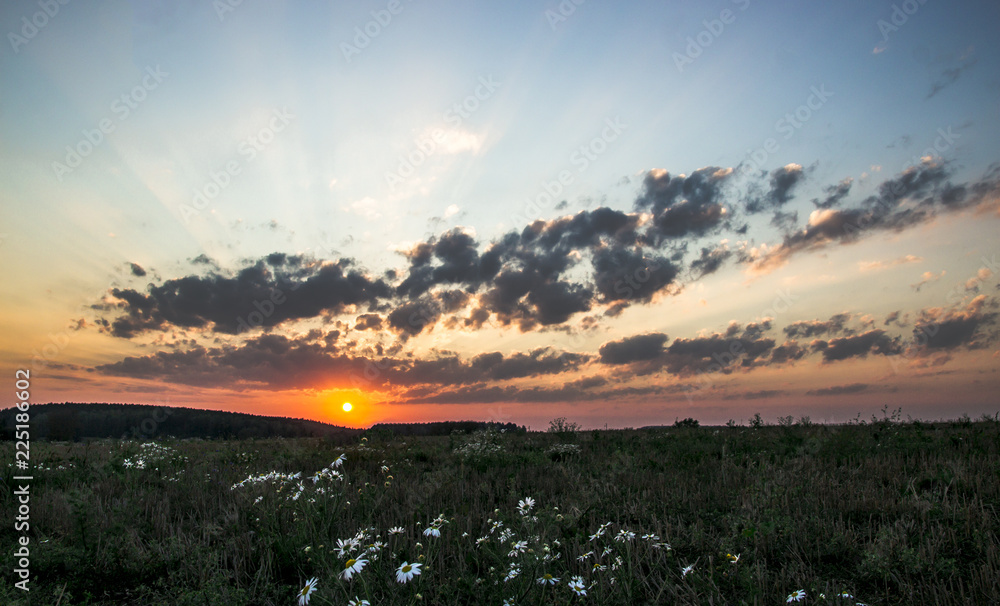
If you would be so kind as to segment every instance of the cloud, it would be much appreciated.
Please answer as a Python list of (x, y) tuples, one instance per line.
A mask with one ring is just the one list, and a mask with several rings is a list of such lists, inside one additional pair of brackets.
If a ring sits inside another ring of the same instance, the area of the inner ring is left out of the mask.
[(852, 332), (846, 325), (850, 320), (852, 316), (848, 313), (842, 313), (832, 316), (828, 321), (811, 320), (813, 321), (800, 321), (794, 322), (785, 327), (782, 331), (790, 338), (808, 338), (816, 336), (839, 334), (844, 334)]
[(635, 202), (635, 209), (652, 211), (654, 229), (649, 233), (657, 244), (664, 239), (677, 239), (693, 236), (703, 236), (716, 230), (725, 224), (727, 211), (722, 202), (725, 187), (734, 170), (715, 167), (707, 167), (694, 171), (690, 176), (680, 175), (673, 177), (667, 171), (660, 169), (651, 170), (644, 176), (642, 192)]
[(930, 283), (938, 281), (946, 274), (946, 270), (942, 270), (940, 274), (935, 274), (929, 271), (923, 273), (920, 281), (911, 285), (912, 288), (918, 293), (922, 287)]
[(875, 355), (896, 355), (903, 352), (901, 341), (899, 337), (892, 337), (879, 328), (858, 335), (836, 338), (828, 341), (824, 340), (815, 340), (810, 343), (810, 349), (814, 352), (822, 352), (823, 359), (826, 363), (848, 359), (853, 357), (864, 358), (870, 354)]
[(620, 340), (607, 342), (600, 346), (599, 351), (601, 363), (612, 365), (628, 364), (634, 362), (652, 360), (664, 354), (664, 345), (668, 339), (668, 335), (661, 333), (649, 333), (625, 338)]
[(923, 261), (923, 258), (915, 255), (909, 254), (893, 260), (887, 261), (858, 262), (859, 270), (863, 272), (872, 271), (876, 271), (903, 264), (914, 263)]
[(806, 394), (813, 396), (831, 396), (853, 394), (860, 393), (869, 389), (869, 384), (859, 383), (836, 386), (807, 391)]
[(772, 171), (769, 176), (769, 189), (763, 196), (750, 198), (745, 205), (746, 213), (753, 214), (770, 209), (778, 209), (792, 199), (792, 191), (805, 179), (805, 172), (800, 164), (792, 163)]
[(705, 248), (701, 249), (700, 256), (691, 263), (690, 267), (696, 278), (701, 278), (714, 273), (719, 270), (726, 261), (735, 254), (723, 244), (713, 249)]
[(783, 390), (757, 390), (759, 391), (748, 392), (744, 392), (736, 394), (730, 394), (723, 396), (723, 400), (745, 400), (766, 399), (786, 395), (790, 392)]
[(95, 370), (108, 375), (150, 380), (160, 380), (202, 387), (269, 390), (308, 389), (326, 389), (331, 386), (394, 389), (402, 396), (415, 387), (441, 385), (454, 386), (559, 374), (579, 369), (593, 358), (589, 354), (559, 352), (547, 347), (507, 354), (497, 352), (483, 353), (465, 361), (454, 354), (437, 355), (423, 359), (379, 357), (375, 351), (349, 351), (336, 345), (337, 339), (318, 333), (294, 338), (273, 334), (259, 335), (240, 344), (207, 348), (197, 345), (183, 352), (160, 352), (144, 356), (128, 357), (118, 362), (98, 366)]
[(163, 331), (172, 327), (210, 330), (221, 333), (234, 334), (257, 326), (274, 327), (286, 321), (316, 317), (325, 312), (338, 313), (353, 305), (373, 305), (391, 295), (391, 288), (383, 280), (371, 278), (351, 267), (354, 261), (347, 259), (331, 262), (306, 264), (302, 258), (277, 254), (243, 268), (234, 275), (227, 275), (214, 271), (204, 275), (191, 275), (166, 281), (159, 285), (149, 284), (146, 294), (129, 288), (111, 290), (112, 303), (102, 307), (103, 311), (116, 313), (117, 317), (105, 323), (113, 336), (131, 338), (149, 331)]
[(143, 277), (147, 275), (147, 273), (139, 264), (135, 263), (129, 263), (131, 272), (133, 276), (139, 277)]
[(377, 314), (361, 314), (356, 319), (355, 330), (359, 331), (370, 330), (380, 330), (382, 326), (382, 317)]
[(945, 165), (931, 158), (924, 158), (919, 165), (911, 166), (898, 175), (881, 183), (873, 194), (852, 207), (843, 209), (819, 208), (810, 213), (806, 227), (787, 234), (778, 246), (770, 248), (763, 254), (748, 259), (756, 273), (767, 272), (785, 263), (793, 255), (835, 244), (850, 244), (879, 231), (898, 231), (932, 220), (939, 213), (957, 211), (995, 200), (1000, 189), (1000, 167), (992, 169), (979, 181), (970, 185), (953, 185), (949, 180), (951, 173)]
[(998, 302), (994, 299), (988, 299), (986, 295), (977, 295), (965, 308), (954, 310), (946, 310), (942, 308), (930, 308), (922, 310), (914, 325), (913, 331), (914, 339), (924, 351), (951, 349), (962, 347), (973, 349), (984, 347), (997, 340), (997, 333), (994, 324), (998, 314), (988, 309), (996, 309)]
[(977, 62), (978, 58), (973, 56), (974, 50), (970, 47), (957, 59), (956, 64), (951, 67), (944, 69), (939, 76), (932, 84), (931, 88), (926, 98), (930, 99), (943, 90), (957, 81), (962, 74), (974, 66)]

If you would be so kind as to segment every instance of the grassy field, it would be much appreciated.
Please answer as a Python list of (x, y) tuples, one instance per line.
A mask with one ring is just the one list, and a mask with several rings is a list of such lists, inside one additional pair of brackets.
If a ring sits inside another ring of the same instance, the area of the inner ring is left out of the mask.
[[(35, 482), (31, 486), (31, 593), (13, 588), (17, 534), (9, 522), (0, 531), (6, 582), (0, 590), (0, 604), (191, 606), (195, 605), (297, 605), (308, 580), (317, 579), (308, 604), (437, 604), (782, 604), (801, 596), (801, 604), (1000, 604), (1000, 423), (989, 421), (942, 423), (899, 423), (889, 419), (843, 426), (798, 425), (512, 434), (490, 432), (434, 438), (394, 438), (372, 434), (344, 443), (315, 439), (59, 443), (32, 443)], [(4, 464), (3, 499), (7, 521), (14, 519), (13, 469)], [(421, 566), (403, 569), (420, 574), (398, 583), (397, 572), (405, 563)], [(13, 443), (3, 443), (4, 461), (13, 461)]]

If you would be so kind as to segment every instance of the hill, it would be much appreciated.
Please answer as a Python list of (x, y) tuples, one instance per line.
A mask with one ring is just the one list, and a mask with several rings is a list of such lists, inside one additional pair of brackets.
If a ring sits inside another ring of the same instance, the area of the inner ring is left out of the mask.
[[(31, 405), (31, 439), (74, 440), (97, 438), (147, 439), (170, 436), (175, 438), (236, 439), (277, 437), (295, 438), (305, 437), (350, 438), (363, 431), (309, 420), (262, 416), (252, 414), (187, 408), (133, 404), (81, 403), (50, 403)], [(0, 410), (0, 439), (13, 440), (16, 408)]]

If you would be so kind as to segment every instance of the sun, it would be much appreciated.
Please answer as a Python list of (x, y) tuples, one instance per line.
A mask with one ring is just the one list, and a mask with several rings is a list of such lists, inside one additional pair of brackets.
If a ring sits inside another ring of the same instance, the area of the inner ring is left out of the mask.
[(351, 403), (350, 402), (346, 402), (342, 405), (342, 409), (346, 412), (350, 412), (351, 411), (353, 407)]

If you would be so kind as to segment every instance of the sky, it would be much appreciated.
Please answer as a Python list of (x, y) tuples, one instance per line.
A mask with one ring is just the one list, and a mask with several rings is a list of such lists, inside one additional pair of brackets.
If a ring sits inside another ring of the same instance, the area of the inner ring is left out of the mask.
[(693, 416), (704, 425), (785, 416), (837, 423), (889, 409), (923, 420), (1000, 412), (1000, 48), (996, 36), (1000, 4), (981, 2), (673, 2), (367, 0), (354, 3), (160, 0), (54, 1), (0, 5), (0, 259), (0, 365), (13, 386), (15, 370), (30, 370), (32, 402), (120, 402), (194, 407), (313, 419), (343, 425), (473, 419), (543, 427), (559, 416), (588, 428), (658, 425)]

